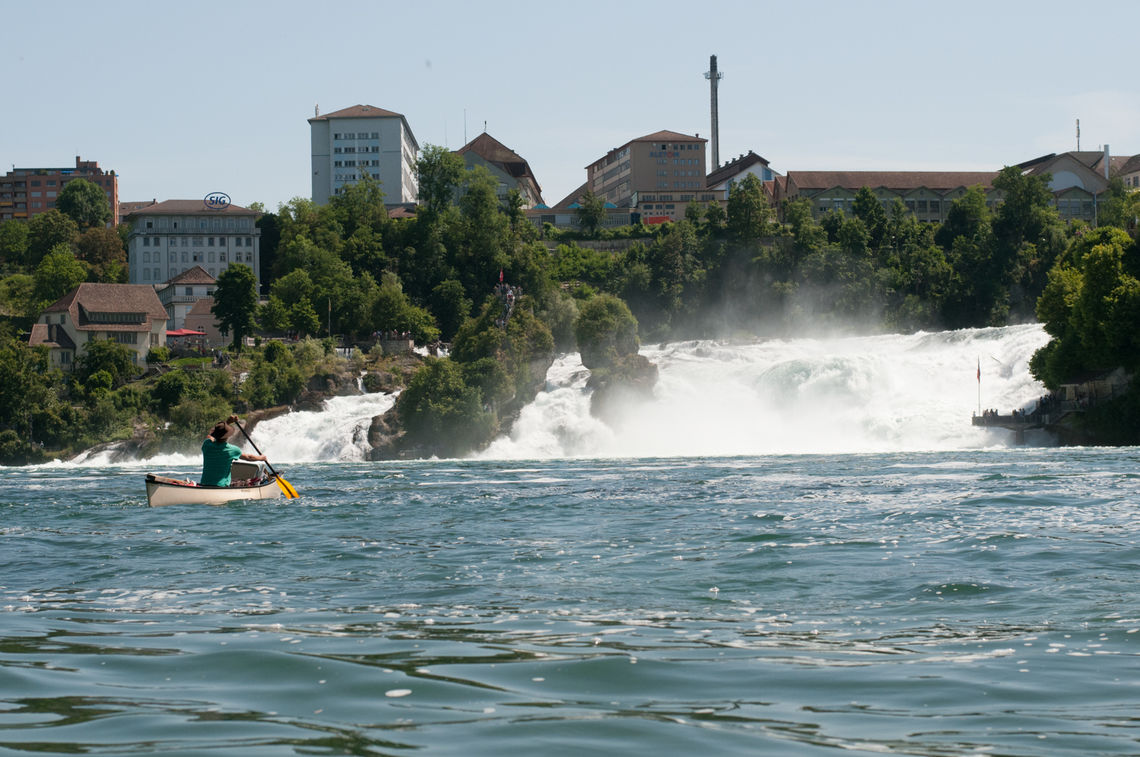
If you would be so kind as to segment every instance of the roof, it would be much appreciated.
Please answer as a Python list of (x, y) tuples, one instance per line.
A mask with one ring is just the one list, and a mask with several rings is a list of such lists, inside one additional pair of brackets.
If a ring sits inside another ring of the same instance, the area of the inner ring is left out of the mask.
[(165, 284), (170, 285), (177, 285), (200, 284), (211, 285), (216, 283), (216, 279), (212, 276), (200, 265), (195, 266), (180, 273), (166, 281)]
[(212, 308), (214, 301), (214, 297), (205, 297), (196, 301), (193, 306), (187, 314), (187, 317), (194, 316), (200, 316), (209, 314), (212, 318)]
[(484, 132), (455, 152), (460, 155), (471, 153), (478, 155), (488, 162), (496, 164), (506, 173), (516, 179), (527, 179), (534, 184), (535, 189), (541, 196), (541, 189), (527, 161), (512, 150), (488, 134)]
[(201, 198), (196, 200), (169, 200), (158, 203), (149, 204), (128, 214), (127, 218), (150, 215), (198, 215), (203, 214), (241, 216), (260, 216), (260, 212), (232, 204), (220, 209), (208, 209)]
[(707, 186), (712, 186), (745, 171), (756, 164), (769, 165), (769, 161), (750, 150), (746, 155), (742, 155), (735, 159), (713, 170), (707, 177)]
[(789, 184), (794, 183), (799, 190), (823, 190), (836, 187), (853, 188), (876, 188), (881, 187), (899, 190), (926, 188), (934, 190), (946, 190), (977, 185), (989, 187), (999, 172), (922, 171), (789, 171), (786, 178)]
[(36, 323), (32, 327), (29, 337), (29, 346), (45, 346), (52, 348), (75, 349), (75, 344), (65, 331), (56, 324)]
[[(77, 329), (87, 331), (145, 331), (149, 329), (148, 320), (160, 320), (165, 322), (167, 314), (153, 287), (144, 285), (91, 283), (86, 281), (45, 309), (45, 313), (67, 312)], [(90, 313), (113, 314), (143, 314), (143, 321), (118, 322), (93, 321), (88, 318)]]
[(1119, 169), (1118, 173), (1127, 174), (1140, 171), (1140, 154), (1129, 157)]
[(336, 118), (380, 118), (389, 117), (404, 118), (403, 114), (398, 113), (374, 106), (368, 105), (359, 104), (329, 113), (315, 116), (309, 119), (309, 122), (325, 120)]
[(672, 141), (699, 141), (705, 144), (708, 140), (700, 137), (671, 131), (667, 130), (663, 130), (629, 141), (634, 142), (649, 142)]

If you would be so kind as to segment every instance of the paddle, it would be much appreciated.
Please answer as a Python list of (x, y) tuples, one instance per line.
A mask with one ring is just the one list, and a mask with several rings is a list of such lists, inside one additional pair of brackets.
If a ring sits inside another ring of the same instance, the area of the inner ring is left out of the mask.
[[(272, 465), (266, 460), (266, 465), (274, 476), (277, 484), (287, 498), (291, 499), (300, 497), (294, 487), (280, 476), (274, 469)], [(235, 425), (239, 428), (245, 438), (259, 455), (263, 454), (252, 440), (240, 423), (235, 421)]]

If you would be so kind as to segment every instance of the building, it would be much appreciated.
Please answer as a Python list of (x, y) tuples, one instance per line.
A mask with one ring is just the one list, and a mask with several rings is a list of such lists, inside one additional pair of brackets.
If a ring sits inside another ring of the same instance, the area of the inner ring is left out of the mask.
[[(559, 229), (578, 230), (581, 224), (578, 211), (581, 206), (581, 200), (586, 192), (587, 185), (583, 184), (553, 206), (539, 205), (525, 211), (528, 220), (541, 230), (546, 222)], [(600, 228), (617, 228), (636, 224), (642, 219), (635, 208), (619, 208), (612, 203), (605, 202), (605, 215)]]
[(309, 120), (311, 133), (312, 201), (319, 205), (327, 204), (330, 198), (367, 174), (381, 183), (386, 202), (394, 205), (416, 202), (418, 195), (418, 184), (415, 165), (419, 147), (404, 115), (369, 105), (356, 105), (324, 115), (318, 114)]
[(178, 275), (200, 265), (214, 280), (232, 263), (240, 263), (251, 267), (260, 288), (260, 229), (256, 227), (257, 211), (230, 204), (217, 208), (208, 205), (202, 200), (169, 200), (140, 208), (127, 217), (131, 227), (127, 242), (129, 278), (130, 283), (160, 287)]
[(74, 168), (14, 168), (0, 179), (0, 221), (15, 219), (26, 220), (55, 208), (56, 197), (69, 180), (81, 178), (99, 186), (107, 196), (112, 215), (111, 226), (119, 221), (118, 178), (114, 171), (104, 172), (95, 161), (84, 161), (77, 155)]
[(142, 367), (150, 347), (165, 345), (167, 315), (153, 287), (127, 284), (83, 283), (62, 298), (46, 308), (32, 329), (28, 344), (33, 346), (42, 345), (50, 347), (51, 366), (69, 370), (90, 341), (109, 339), (125, 345), (133, 351), (135, 365)]
[(677, 220), (684, 217), (685, 210), (691, 202), (705, 203), (725, 200), (723, 191), (708, 188), (706, 181), (705, 139), (670, 131), (660, 131), (631, 141), (610, 151), (606, 155), (587, 166), (587, 190), (619, 209), (629, 209), (637, 214), (642, 221), (649, 224)]
[(157, 290), (159, 298), (167, 313), (167, 330), (172, 331), (187, 328), (185, 324), (186, 318), (197, 302), (205, 298), (212, 298), (216, 285), (216, 279), (212, 276), (199, 264), (177, 275), (165, 282), (165, 286)]
[[(1094, 225), (1097, 217), (1097, 204), (1100, 196), (1108, 190), (1110, 179), (1113, 175), (1113, 161), (1107, 147), (1102, 151), (1073, 151), (1060, 154), (1049, 154), (1017, 165), (1022, 171), (1034, 175), (1050, 174), (1049, 184), (1059, 216), (1066, 221), (1081, 220)], [(1116, 168), (1122, 168), (1127, 162), (1127, 158), (1116, 160)]]
[(185, 318), (184, 328), (204, 333), (203, 340), (206, 346), (212, 348), (225, 346), (230, 340), (221, 332), (216, 317), (212, 311), (214, 300), (212, 296), (200, 299), (195, 303)]
[(528, 209), (542, 204), (541, 189), (527, 161), (485, 132), (455, 152), (463, 157), (468, 171), (478, 165), (485, 166), (498, 181), (498, 189), (497, 194), (501, 200), (505, 200), (511, 188), (517, 190), (523, 201), (523, 208)]
[(786, 176), (775, 178), (773, 198), (776, 208), (781, 209), (785, 200), (807, 199), (811, 202), (813, 214), (817, 218), (834, 209), (851, 215), (855, 196), (861, 188), (869, 188), (887, 210), (897, 198), (922, 222), (944, 222), (952, 201), (960, 197), (971, 187), (981, 185), (986, 194), (988, 205), (993, 209), (1001, 200), (1001, 193), (993, 189), (992, 183), (998, 172), (894, 171), (789, 171)]
[(770, 184), (778, 174), (770, 168), (769, 161), (751, 151), (713, 170), (706, 179), (707, 188), (723, 191), (726, 198), (731, 192), (732, 186), (741, 181), (749, 174), (755, 175), (763, 184)]

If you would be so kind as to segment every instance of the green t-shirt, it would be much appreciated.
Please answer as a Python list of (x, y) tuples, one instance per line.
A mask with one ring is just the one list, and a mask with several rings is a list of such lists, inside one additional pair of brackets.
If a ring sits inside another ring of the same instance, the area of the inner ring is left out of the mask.
[(203, 462), (203, 470), (200, 484), (206, 486), (229, 486), (231, 482), (231, 463), (242, 455), (240, 447), (227, 443), (219, 443), (207, 438), (202, 444)]

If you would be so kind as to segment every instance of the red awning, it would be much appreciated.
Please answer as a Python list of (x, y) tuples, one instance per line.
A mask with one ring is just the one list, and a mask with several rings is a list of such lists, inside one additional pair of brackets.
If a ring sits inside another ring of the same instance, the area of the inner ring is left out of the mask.
[(168, 330), (166, 334), (168, 338), (173, 337), (200, 336), (204, 336), (205, 332), (187, 329)]

